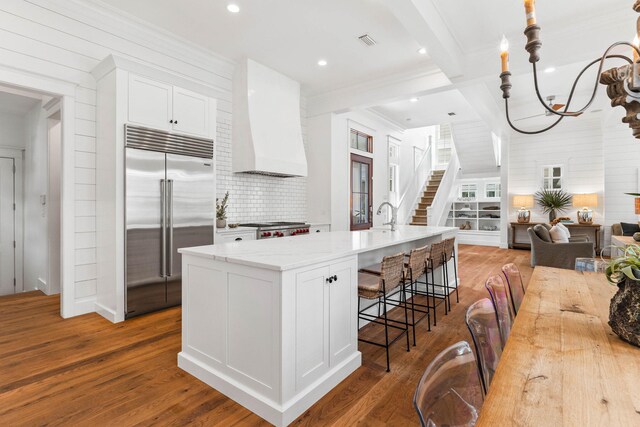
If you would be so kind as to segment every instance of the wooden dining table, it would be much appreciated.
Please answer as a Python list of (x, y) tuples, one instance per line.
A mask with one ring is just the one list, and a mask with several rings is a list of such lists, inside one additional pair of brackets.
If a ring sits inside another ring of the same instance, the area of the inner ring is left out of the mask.
[(525, 295), (480, 413), (477, 426), (640, 426), (640, 349), (621, 340), (608, 325), (609, 303), (617, 288), (607, 282), (603, 273), (587, 273), (544, 267), (536, 267), (526, 290)]

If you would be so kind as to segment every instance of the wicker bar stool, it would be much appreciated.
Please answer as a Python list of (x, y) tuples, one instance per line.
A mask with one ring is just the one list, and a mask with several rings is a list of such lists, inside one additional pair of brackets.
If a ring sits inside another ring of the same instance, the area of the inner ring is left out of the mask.
[[(413, 340), (413, 345), (416, 346), (416, 335), (415, 328), (418, 322), (426, 318), (428, 323), (428, 330), (431, 331), (431, 319), (430, 312), (431, 306), (427, 298), (427, 304), (419, 303), (415, 301), (416, 291), (418, 283), (418, 279), (426, 273), (426, 261), (429, 251), (429, 245), (424, 247), (413, 249), (408, 256), (408, 260), (405, 265), (405, 286), (409, 285), (409, 293), (411, 297), (408, 303), (411, 310), (411, 321), (408, 323), (412, 326)], [(423, 314), (416, 319), (416, 312)]]
[[(359, 341), (386, 348), (387, 373), (390, 369), (389, 347), (405, 334), (406, 338), (407, 351), (410, 351), (408, 313), (406, 299), (406, 290), (404, 278), (404, 254), (400, 253), (395, 255), (383, 257), (379, 274), (369, 269), (360, 269), (358, 280), (358, 319), (366, 320), (377, 324), (384, 325), (385, 339), (385, 344), (360, 338)], [(388, 317), (387, 309), (388, 305), (402, 306), (404, 313), (404, 321), (393, 320)], [(376, 302), (363, 309), (359, 308), (361, 299), (376, 300)], [(390, 340), (389, 335), (389, 328), (393, 328), (401, 331), (399, 335)], [(378, 309), (378, 317), (365, 312), (375, 305)], [(389, 297), (400, 294), (398, 301)]]
[[(448, 295), (453, 289), (456, 294), (456, 303), (459, 303), (458, 281), (456, 256), (455, 249), (455, 238), (450, 238), (443, 241), (444, 245), (445, 258), (444, 269), (447, 280), (445, 281), (446, 285), (446, 291)], [(449, 284), (449, 261), (453, 260), (454, 276), (456, 286), (452, 288)], [(450, 297), (448, 300), (449, 310), (451, 309)]]
[[(444, 302), (445, 314), (448, 314), (448, 307), (446, 303), (446, 296), (441, 296), (435, 292), (435, 270), (438, 268), (443, 268), (445, 256), (444, 255), (444, 242), (436, 242), (431, 245), (426, 253), (425, 262), (425, 281), (420, 280), (414, 276), (414, 281), (413, 285), (410, 289), (412, 296), (420, 295), (427, 298), (427, 302), (426, 307), (433, 310), (433, 325), (437, 327), (437, 316), (436, 312), (437, 306)], [(419, 288), (418, 285), (424, 285), (424, 290)], [(443, 278), (446, 277), (443, 271)]]

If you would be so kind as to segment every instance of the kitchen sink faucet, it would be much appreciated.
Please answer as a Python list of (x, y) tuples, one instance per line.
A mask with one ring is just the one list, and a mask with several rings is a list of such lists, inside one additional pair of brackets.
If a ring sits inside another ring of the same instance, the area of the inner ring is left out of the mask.
[(390, 222), (382, 224), (385, 225), (390, 225), (391, 227), (391, 231), (396, 231), (397, 217), (397, 212), (398, 208), (394, 207), (391, 203), (387, 202), (383, 202), (379, 207), (377, 213), (377, 215), (381, 215), (383, 206), (387, 205), (391, 208), (392, 212), (392, 216)]

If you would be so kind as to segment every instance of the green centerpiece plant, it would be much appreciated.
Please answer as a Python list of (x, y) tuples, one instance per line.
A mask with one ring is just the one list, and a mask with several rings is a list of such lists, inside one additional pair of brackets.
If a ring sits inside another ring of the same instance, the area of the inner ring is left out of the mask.
[(609, 323), (614, 333), (624, 340), (640, 348), (640, 245), (634, 244), (626, 247), (622, 256), (612, 259), (607, 266), (606, 275), (609, 282), (618, 286), (618, 290), (611, 300)]
[(556, 219), (557, 213), (566, 211), (570, 207), (572, 200), (572, 195), (562, 190), (541, 189), (535, 193), (535, 199), (538, 205), (542, 208), (543, 212), (549, 214), (549, 223)]

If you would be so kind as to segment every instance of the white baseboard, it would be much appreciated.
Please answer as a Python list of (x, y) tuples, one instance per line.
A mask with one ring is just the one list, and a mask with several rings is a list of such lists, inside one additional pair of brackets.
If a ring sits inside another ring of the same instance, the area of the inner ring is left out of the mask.
[(110, 309), (99, 303), (95, 302), (95, 299), (94, 302), (94, 311), (98, 314), (105, 318), (113, 323), (115, 323), (118, 321), (117, 318), (115, 311)]
[(210, 366), (184, 352), (179, 352), (178, 357), (178, 366), (195, 377), (199, 379), (218, 391), (276, 426), (287, 426), (322, 397), (357, 369), (361, 364), (361, 352), (355, 352), (347, 359), (308, 387), (283, 404), (278, 403), (268, 399), (216, 370)]
[(95, 297), (93, 296), (88, 298), (78, 299), (74, 301), (74, 311), (73, 316), (77, 316), (81, 315), (95, 312)]

